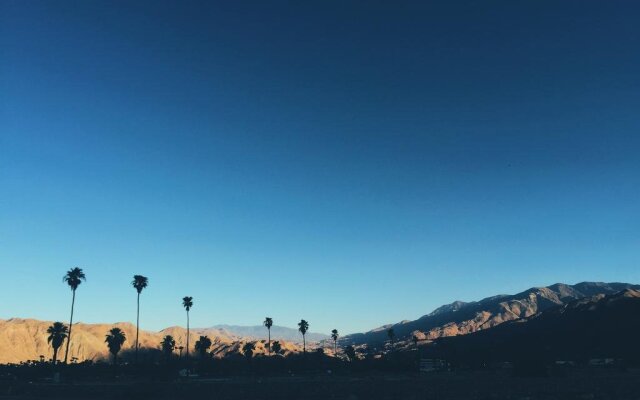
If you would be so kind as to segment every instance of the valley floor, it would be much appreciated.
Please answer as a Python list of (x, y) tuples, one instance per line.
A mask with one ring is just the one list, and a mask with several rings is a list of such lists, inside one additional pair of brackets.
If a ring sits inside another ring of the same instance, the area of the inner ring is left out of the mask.
[(185, 382), (141, 382), (60, 384), (44, 383), (14, 383), (0, 382), (0, 400), (27, 399), (178, 399), (190, 398), (226, 400), (281, 399), (327, 399), (362, 400), (366, 399), (413, 400), (423, 399), (462, 400), (601, 400), (640, 400), (640, 371), (574, 370), (561, 377), (529, 378), (513, 377), (505, 371), (440, 373), (410, 376), (406, 375), (385, 375), (342, 377), (320, 376), (269, 378), (239, 378), (196, 380)]

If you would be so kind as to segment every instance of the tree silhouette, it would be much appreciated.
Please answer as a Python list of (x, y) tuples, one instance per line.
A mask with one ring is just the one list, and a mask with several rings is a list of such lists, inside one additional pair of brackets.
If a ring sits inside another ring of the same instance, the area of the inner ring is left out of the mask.
[(137, 311), (136, 328), (135, 351), (135, 362), (138, 363), (139, 338), (139, 326), (140, 304), (140, 295), (143, 289), (145, 289), (148, 285), (148, 278), (144, 276), (140, 275), (134, 275), (133, 280), (131, 283), (134, 288), (136, 289), (137, 293)]
[(352, 362), (356, 360), (356, 353), (355, 349), (352, 345), (348, 345), (344, 350), (345, 353), (349, 359)]
[(270, 334), (270, 330), (273, 324), (273, 321), (271, 317), (266, 317), (264, 323), (263, 321), (264, 326), (268, 329), (268, 345), (267, 345), (269, 352), (269, 356), (271, 353), (271, 345)]
[(334, 343), (334, 354), (337, 358), (337, 341), (339, 337), (339, 334), (337, 329), (333, 329), (331, 332), (331, 338), (333, 339)]
[(109, 332), (106, 336), (105, 342), (106, 342), (109, 349), (109, 352), (113, 355), (113, 359), (114, 365), (117, 365), (117, 353), (121, 350), (122, 346), (126, 340), (126, 336), (124, 332), (120, 328), (114, 327)]
[(181, 359), (183, 350), (184, 350), (184, 346), (177, 346), (176, 348), (179, 352), (179, 359)]
[(393, 347), (393, 342), (395, 338), (395, 333), (393, 328), (389, 328), (387, 331), (387, 334), (391, 344)]
[(306, 354), (306, 334), (308, 330), (309, 326), (309, 324), (306, 320), (302, 319), (301, 320), (298, 324), (299, 330), (303, 337), (303, 353)]
[(67, 337), (68, 333), (68, 328), (61, 322), (55, 322), (50, 326), (48, 327), (47, 332), (48, 333), (47, 342), (50, 343), (53, 349), (53, 356), (52, 361), (55, 365), (57, 361), (57, 355), (59, 348)]
[(255, 344), (251, 342), (246, 342), (248, 343), (245, 343), (242, 349), (245, 356), (246, 357), (249, 359), (250, 359), (254, 356), (253, 355), (255, 348)]
[(189, 337), (190, 333), (189, 318), (189, 312), (191, 308), (193, 305), (193, 298), (188, 296), (186, 296), (182, 299), (183, 301), (183, 306), (185, 309), (187, 313), (187, 327), (186, 348), (186, 357), (188, 360), (189, 356)]
[(412, 338), (413, 343), (415, 348), (416, 348), (417, 350), (418, 346), (419, 339), (417, 335), (413, 335)]
[(76, 267), (71, 269), (67, 272), (63, 278), (63, 282), (68, 284), (72, 291), (72, 300), (70, 321), (68, 331), (68, 336), (65, 353), (64, 363), (67, 363), (70, 344), (71, 340), (71, 336), (74, 310), (76, 291), (78, 287), (82, 282), (82, 281), (86, 281), (86, 276), (81, 268)]
[(280, 354), (282, 350), (282, 348), (281, 343), (278, 341), (274, 341), (272, 345), (273, 351), (276, 354)]
[(161, 342), (161, 349), (167, 358), (167, 361), (169, 361), (173, 352), (176, 343), (174, 338), (170, 335), (166, 335)]
[(196, 341), (195, 345), (195, 349), (200, 355), (203, 359), (206, 355), (208, 350), (211, 346), (212, 345), (212, 341), (206, 336), (200, 336), (199, 340)]

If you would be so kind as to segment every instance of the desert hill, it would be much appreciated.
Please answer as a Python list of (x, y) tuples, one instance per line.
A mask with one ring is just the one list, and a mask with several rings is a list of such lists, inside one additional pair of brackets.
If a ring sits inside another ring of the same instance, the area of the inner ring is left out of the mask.
[(388, 340), (387, 329), (392, 328), (399, 341), (409, 342), (414, 335), (421, 340), (433, 340), (444, 337), (463, 335), (498, 326), (503, 323), (529, 317), (553, 307), (564, 305), (576, 300), (587, 298), (598, 295), (610, 295), (628, 289), (640, 289), (640, 285), (621, 283), (584, 282), (574, 285), (569, 285), (560, 283), (545, 287), (532, 288), (514, 295), (500, 295), (489, 297), (479, 301), (469, 302), (458, 301), (443, 306), (416, 320), (387, 325), (365, 333), (354, 334), (343, 337), (339, 343), (343, 344), (366, 345), (374, 347), (380, 346)]
[[(38, 360), (42, 354), (47, 359), (52, 358), (52, 350), (47, 341), (47, 335), (46, 331), (52, 322), (29, 319), (12, 318), (8, 320), (0, 320), (0, 363), (17, 363), (29, 360)], [(112, 327), (118, 327), (125, 332), (127, 339), (122, 351), (124, 356), (133, 349), (135, 338), (135, 325), (128, 323), (102, 324), (89, 324), (80, 323), (74, 324), (69, 359), (76, 357), (78, 361), (91, 360), (105, 360), (109, 356), (105, 342), (105, 336)], [(196, 328), (190, 330), (190, 352), (194, 352), (194, 345), (201, 335), (209, 336), (213, 343), (210, 352), (216, 357), (221, 357), (240, 352), (244, 343), (251, 341), (256, 345), (255, 355), (267, 352), (265, 340), (256, 338), (244, 338), (229, 333), (222, 329), (212, 328), (200, 329)], [(140, 348), (146, 350), (158, 350), (163, 337), (167, 335), (172, 335), (176, 341), (177, 346), (186, 346), (186, 329), (179, 327), (170, 327), (158, 332), (140, 330)], [(282, 347), (285, 354), (291, 352), (301, 350), (301, 346), (296, 343), (281, 341)], [(60, 349), (59, 358), (64, 358), (64, 346)], [(312, 348), (314, 343), (310, 343), (308, 347)]]
[(425, 351), (436, 356), (452, 359), (483, 361), (544, 360), (561, 360), (584, 361), (594, 358), (635, 359), (640, 358), (640, 342), (637, 338), (640, 330), (640, 290), (627, 289), (621, 292), (609, 295), (599, 294), (554, 307), (533, 316), (504, 324), (494, 328), (463, 336), (443, 338), (430, 345), (424, 346)]

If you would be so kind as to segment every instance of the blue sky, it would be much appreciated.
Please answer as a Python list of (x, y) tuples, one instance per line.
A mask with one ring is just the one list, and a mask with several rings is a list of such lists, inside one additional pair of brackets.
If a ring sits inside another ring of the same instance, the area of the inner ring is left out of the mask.
[(71, 292), (60, 281), (67, 268), (83, 266), (89, 279), (79, 290), (76, 318), (85, 322), (135, 321), (135, 290), (128, 285), (133, 274), (148, 275), (151, 286), (143, 293), (142, 327), (151, 330), (185, 323), (180, 298), (193, 295), (192, 326), (259, 323), (269, 314), (280, 325), (294, 326), (301, 317), (310, 321), (312, 331), (354, 332), (423, 315), (443, 303), (523, 290), (531, 286), (588, 280), (640, 282), (640, 114), (640, 30), (636, 21), (640, 6), (634, 1), (504, 1), (402, 2), (176, 2), (39, 2), (3, 1), (0, 5), (0, 186), (0, 318), (21, 317), (67, 320)]

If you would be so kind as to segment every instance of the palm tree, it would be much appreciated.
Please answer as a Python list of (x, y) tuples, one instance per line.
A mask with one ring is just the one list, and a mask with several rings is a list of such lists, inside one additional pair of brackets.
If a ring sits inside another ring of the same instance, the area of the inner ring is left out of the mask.
[(391, 344), (393, 347), (393, 342), (395, 338), (395, 333), (393, 328), (389, 328), (387, 331), (387, 334), (389, 338)]
[(305, 336), (307, 332), (309, 327), (309, 323), (306, 320), (302, 319), (301, 320), (298, 324), (299, 330), (303, 337), (303, 353), (306, 354), (306, 338)]
[(272, 345), (273, 351), (275, 354), (279, 354), (282, 350), (282, 347), (280, 342), (278, 341), (274, 341), (274, 342)]
[(206, 336), (200, 336), (199, 340), (195, 342), (195, 350), (199, 352), (200, 356), (203, 358), (207, 355), (207, 350), (211, 347), (212, 343), (210, 339)]
[(134, 275), (133, 280), (131, 283), (134, 288), (136, 289), (137, 293), (137, 309), (136, 330), (135, 353), (135, 358), (136, 364), (138, 361), (139, 337), (139, 326), (140, 304), (140, 295), (143, 289), (148, 286), (148, 278), (144, 276), (140, 275)]
[(122, 346), (126, 340), (126, 336), (124, 332), (120, 328), (114, 327), (109, 332), (106, 336), (106, 342), (109, 349), (109, 352), (113, 355), (114, 359), (114, 365), (117, 365), (117, 353), (121, 350)]
[(244, 344), (243, 348), (243, 352), (246, 358), (251, 359), (253, 355), (253, 353), (255, 349), (255, 344), (251, 342), (248, 342)]
[(75, 299), (76, 291), (78, 287), (82, 282), (82, 281), (86, 281), (86, 276), (81, 268), (76, 267), (71, 269), (67, 272), (63, 278), (63, 282), (67, 283), (71, 289), (73, 294), (72, 297), (71, 314), (70, 319), (68, 336), (65, 353), (64, 363), (67, 363), (71, 337)]
[(271, 317), (266, 317), (264, 323), (263, 321), (264, 326), (268, 329), (268, 342), (269, 356), (271, 353), (271, 347), (270, 334), (270, 330), (273, 324), (273, 321)]
[(186, 357), (188, 360), (189, 354), (189, 336), (190, 332), (189, 319), (189, 312), (190, 310), (193, 305), (193, 298), (186, 295), (183, 299), (183, 306), (186, 310), (187, 314), (187, 327), (186, 348)]
[(333, 339), (334, 343), (334, 356), (338, 357), (337, 356), (337, 341), (339, 337), (339, 334), (337, 329), (333, 329), (331, 332), (331, 338)]
[(351, 345), (348, 345), (344, 350), (345, 353), (350, 361), (356, 361), (357, 359), (355, 348)]
[(55, 322), (50, 326), (48, 327), (47, 332), (49, 335), (46, 342), (50, 343), (53, 349), (53, 356), (52, 361), (55, 365), (57, 361), (57, 355), (59, 347), (62, 345), (68, 334), (68, 328), (61, 322)]
[(173, 352), (176, 343), (174, 338), (170, 335), (166, 335), (161, 342), (161, 347), (162, 351), (165, 355), (167, 357), (167, 361), (169, 361)]
[(179, 352), (179, 359), (181, 359), (183, 350), (184, 350), (184, 346), (177, 346), (176, 348)]

